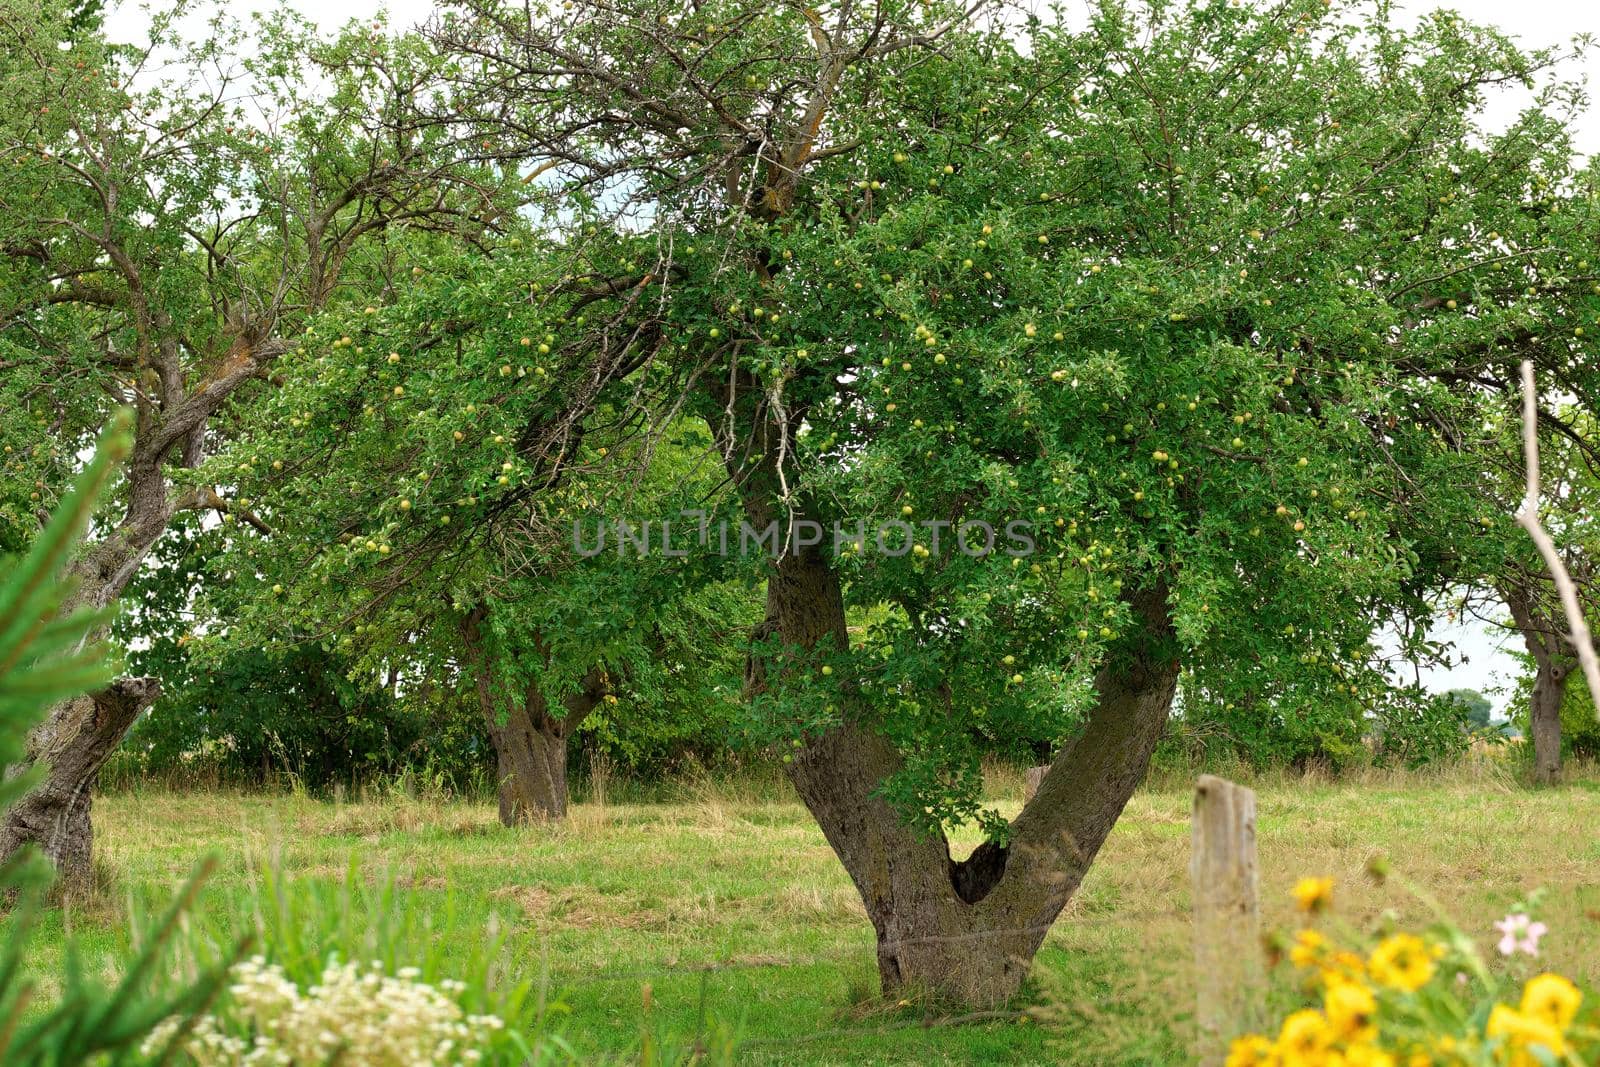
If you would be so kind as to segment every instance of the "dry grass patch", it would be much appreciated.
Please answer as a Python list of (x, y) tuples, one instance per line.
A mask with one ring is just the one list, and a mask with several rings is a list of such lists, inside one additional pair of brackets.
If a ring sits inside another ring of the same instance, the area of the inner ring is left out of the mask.
[(368, 802), (336, 805), (331, 819), (321, 812), (309, 811), (300, 813), (297, 823), (301, 831), (336, 836), (352, 836), (370, 840), (385, 834), (436, 831), (457, 835), (486, 834), (502, 830), (497, 814), (489, 808), (439, 802), (398, 799), (380, 803)]
[(660, 925), (664, 920), (662, 913), (640, 906), (636, 900), (601, 893), (586, 886), (572, 885), (557, 887), (527, 885), (503, 887), (488, 894), (492, 900), (505, 900), (516, 904), (539, 932), (548, 933), (560, 929), (587, 929), (603, 925), (615, 929), (639, 929)]
[(867, 920), (867, 913), (859, 894), (852, 884), (838, 885), (819, 885), (787, 886), (780, 889), (773, 899), (760, 901), (764, 909), (788, 916), (823, 922), (862, 922)]

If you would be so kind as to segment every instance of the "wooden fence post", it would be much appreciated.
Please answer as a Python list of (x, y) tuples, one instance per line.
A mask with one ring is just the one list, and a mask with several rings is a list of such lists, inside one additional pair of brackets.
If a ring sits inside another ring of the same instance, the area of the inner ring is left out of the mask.
[(1191, 871), (1194, 900), (1198, 1062), (1204, 1067), (1221, 1067), (1232, 1039), (1250, 1028), (1258, 1009), (1262, 973), (1258, 902), (1258, 880), (1255, 834), (1255, 796), (1251, 790), (1214, 776), (1203, 775), (1198, 780), (1193, 809)]

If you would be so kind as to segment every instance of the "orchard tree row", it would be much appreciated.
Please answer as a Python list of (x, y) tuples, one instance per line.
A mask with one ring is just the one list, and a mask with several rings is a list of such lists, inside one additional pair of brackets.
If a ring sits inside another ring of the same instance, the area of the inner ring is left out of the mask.
[[(119, 624), (149, 664), (191, 690), (229, 665), (247, 692), (471, 693), (493, 749), (506, 822), (565, 811), (567, 742), (577, 727), (636, 714), (688, 722), (739, 687), (738, 734), (778, 759), (852, 878), (875, 928), (884, 989), (914, 984), (978, 1006), (1010, 996), (1146, 770), (1178, 690), (1264, 723), (1302, 707), (1402, 722), (1416, 697), (1391, 687), (1373, 633), (1390, 626), (1413, 656), (1438, 654), (1428, 629), (1441, 595), (1501, 598), (1536, 659), (1532, 727), (1545, 773), (1570, 661), (1546, 575), (1510, 516), (1521, 485), (1516, 367), (1532, 359), (1542, 388), (1538, 428), (1560, 482), (1547, 519), (1587, 588), (1600, 310), (1600, 211), (1594, 170), (1576, 168), (1568, 123), (1585, 102), (1553, 51), (1529, 52), (1446, 13), (1402, 29), (1385, 7), (1346, 2), (1099, 4), (1086, 26), (991, 5), (892, 0), (877, 5), (456, 0), (416, 32), (358, 23), (329, 38), (282, 12), (190, 42), (159, 17), (149, 47), (115, 46), (58, 0), (0, 0), (0, 439), (0, 540), (26, 543), (115, 409), (136, 412), (118, 497), (75, 566), (78, 604), (130, 601)], [(62, 703), (29, 741), (48, 777), (4, 818), (0, 849), (37, 841), (69, 876), (90, 861), (89, 792), (100, 766), (158, 690), (137, 701)], [(776, 553), (575, 551), (573, 526), (685, 516), (778, 532)], [(1036, 795), (1010, 820), (985, 804), (979, 761), (1041, 739), (1056, 755)], [(918, 538), (908, 551), (835, 550), (794, 531), (894, 523)], [(951, 530), (1030, 527), (1031, 553), (951, 551)], [(1483, 103), (1509, 86), (1531, 89), (1533, 103), (1504, 130), (1483, 124)], [(966, 860), (952, 859), (945, 832), (976, 820), (987, 838)]]

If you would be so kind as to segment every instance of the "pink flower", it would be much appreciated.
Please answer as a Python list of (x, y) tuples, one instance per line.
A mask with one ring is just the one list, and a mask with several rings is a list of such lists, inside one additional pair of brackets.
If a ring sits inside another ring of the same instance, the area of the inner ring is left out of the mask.
[(1509, 957), (1519, 951), (1523, 952), (1530, 956), (1537, 956), (1539, 940), (1548, 932), (1545, 923), (1533, 921), (1526, 913), (1512, 913), (1492, 925), (1503, 935), (1498, 943), (1497, 948), (1501, 955)]

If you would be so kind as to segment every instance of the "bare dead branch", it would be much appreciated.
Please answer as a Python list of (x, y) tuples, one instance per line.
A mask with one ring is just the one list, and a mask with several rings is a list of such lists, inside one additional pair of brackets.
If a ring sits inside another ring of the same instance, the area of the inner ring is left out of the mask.
[(1579, 602), (1576, 587), (1554, 543), (1539, 521), (1540, 476), (1537, 434), (1538, 410), (1534, 369), (1531, 359), (1521, 362), (1523, 401), (1523, 440), (1526, 464), (1526, 490), (1520, 507), (1515, 515), (1516, 520), (1528, 533), (1544, 560), (1559, 594), (1571, 631), (1568, 636), (1581, 663), (1598, 719), (1600, 719), (1600, 658), (1596, 655), (1591, 634)]

